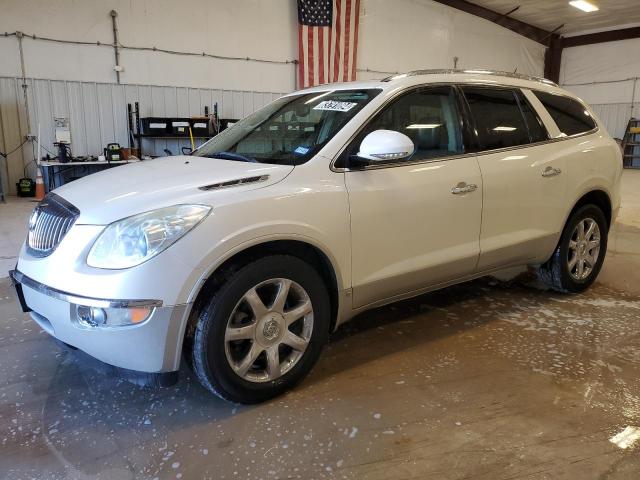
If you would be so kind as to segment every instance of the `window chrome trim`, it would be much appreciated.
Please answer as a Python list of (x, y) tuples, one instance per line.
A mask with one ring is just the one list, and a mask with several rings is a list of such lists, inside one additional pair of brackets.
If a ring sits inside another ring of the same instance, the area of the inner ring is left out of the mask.
[(100, 299), (71, 294), (45, 285), (25, 275), (21, 272), (17, 270), (10, 270), (9, 275), (14, 283), (19, 283), (47, 296), (73, 304), (101, 308), (125, 308), (148, 307), (161, 307), (163, 303), (162, 300), (132, 299)]
[[(436, 83), (428, 83), (417, 85), (413, 85), (397, 92), (378, 107), (344, 144), (331, 161), (330, 166), (330, 170), (336, 173), (355, 172), (415, 165), (439, 162), (464, 158), (471, 156), (482, 156), (550, 144), (582, 137), (600, 132), (600, 128), (597, 121), (595, 129), (570, 136), (563, 136), (553, 137), (543, 141), (539, 142), (496, 149), (473, 152), (469, 152), (462, 154), (418, 160), (410, 162), (388, 164), (382, 165), (371, 165), (356, 169), (335, 167), (335, 163), (344, 152), (347, 147), (366, 126), (371, 119), (398, 97), (413, 90), (433, 86), (448, 86), (460, 88), (466, 85), (509, 88), (514, 89), (547, 92), (543, 90), (533, 88), (513, 86), (502, 84), (475, 82), (451, 83), (440, 82)], [(579, 98), (561, 93), (554, 93), (554, 95), (563, 96), (580, 102), (590, 112), (590, 108)]]

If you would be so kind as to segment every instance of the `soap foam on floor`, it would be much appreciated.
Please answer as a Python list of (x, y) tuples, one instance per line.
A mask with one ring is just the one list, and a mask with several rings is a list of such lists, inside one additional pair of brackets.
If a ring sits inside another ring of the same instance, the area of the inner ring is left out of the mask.
[(620, 448), (625, 449), (633, 447), (637, 440), (640, 439), (640, 428), (632, 426), (627, 426), (623, 431), (615, 435), (609, 439), (610, 442), (615, 444)]

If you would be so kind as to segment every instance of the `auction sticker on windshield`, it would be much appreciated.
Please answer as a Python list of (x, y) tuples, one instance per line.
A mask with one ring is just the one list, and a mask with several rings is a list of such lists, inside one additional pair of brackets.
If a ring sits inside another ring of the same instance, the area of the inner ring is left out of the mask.
[(351, 102), (328, 100), (326, 100), (321, 102), (312, 109), (316, 110), (337, 111), (346, 112), (352, 109), (357, 103)]

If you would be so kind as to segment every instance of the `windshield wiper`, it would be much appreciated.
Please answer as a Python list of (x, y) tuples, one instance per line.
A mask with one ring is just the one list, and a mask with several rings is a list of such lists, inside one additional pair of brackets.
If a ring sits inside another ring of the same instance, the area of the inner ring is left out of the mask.
[(235, 152), (224, 151), (222, 152), (217, 152), (205, 155), (208, 157), (213, 158), (242, 161), (252, 163), (258, 163), (258, 161), (254, 158), (239, 154)]

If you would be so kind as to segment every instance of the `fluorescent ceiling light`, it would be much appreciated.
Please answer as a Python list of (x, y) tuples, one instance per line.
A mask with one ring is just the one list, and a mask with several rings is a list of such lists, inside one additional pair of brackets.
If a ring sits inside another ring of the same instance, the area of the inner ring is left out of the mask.
[(600, 10), (599, 9), (598, 7), (584, 0), (575, 0), (569, 2), (570, 5), (583, 11), (589, 13), (596, 11)]
[(412, 124), (408, 126), (407, 125), (406, 129), (433, 129), (441, 126), (443, 124)]
[(499, 132), (511, 132), (517, 130), (517, 128), (516, 127), (502, 126), (498, 126), (493, 129), (493, 130)]

